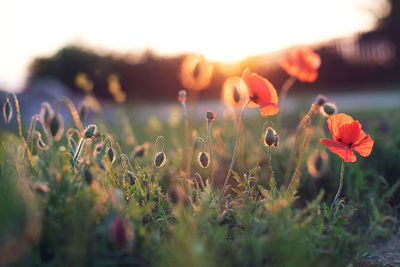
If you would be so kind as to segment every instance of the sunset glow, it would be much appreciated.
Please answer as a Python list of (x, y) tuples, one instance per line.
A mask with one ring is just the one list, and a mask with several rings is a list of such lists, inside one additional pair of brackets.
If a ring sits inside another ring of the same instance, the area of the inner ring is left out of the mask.
[(69, 44), (81, 44), (119, 53), (140, 52), (150, 49), (161, 55), (173, 55), (178, 53), (191, 52), (202, 53), (208, 60), (231, 61), (239, 60), (247, 56), (266, 52), (294, 45), (309, 44), (368, 30), (374, 26), (375, 20), (365, 9), (379, 10), (378, 15), (388, 8), (385, 0), (376, 1), (346, 0), (327, 1), (315, 0), (293, 1), (288, 0), (280, 1), (216, 1), (208, 0), (199, 2), (174, 0), (168, 1), (82, 1), (72, 0), (61, 4), (57, 1), (43, 0), (36, 1), (6, 0), (0, 3), (0, 32), (2, 41), (0, 45), (0, 89), (13, 89), (21, 87), (27, 71), (27, 67), (34, 57), (54, 54), (60, 47)]

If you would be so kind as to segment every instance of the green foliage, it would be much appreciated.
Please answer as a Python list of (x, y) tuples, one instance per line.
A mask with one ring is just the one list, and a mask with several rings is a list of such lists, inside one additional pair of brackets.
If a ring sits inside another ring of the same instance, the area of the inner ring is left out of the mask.
[[(210, 171), (193, 162), (190, 173), (197, 173), (188, 180), (182, 162), (183, 128), (170, 129), (164, 124), (166, 164), (154, 169), (154, 156), (149, 153), (140, 158), (132, 157), (134, 148), (150, 140), (155, 140), (160, 133), (128, 118), (121, 126), (116, 122), (94, 121), (100, 134), (85, 135), (85, 142), (79, 142), (79, 136), (64, 136), (60, 141), (54, 142), (48, 150), (35, 149), (32, 143), (26, 148), (21, 140), (12, 134), (1, 133), (0, 141), (0, 252), (7, 251), (7, 245), (18, 243), (15, 255), (1, 260), (3, 264), (64, 266), (79, 265), (111, 266), (115, 265), (160, 266), (345, 266), (358, 262), (364, 253), (366, 244), (371, 238), (386, 236), (397, 226), (390, 203), (398, 190), (399, 182), (391, 183), (385, 179), (385, 165), (377, 157), (386, 157), (382, 147), (392, 154), (397, 156), (399, 149), (387, 146), (377, 132), (373, 133), (375, 157), (345, 167), (345, 185), (339, 203), (331, 210), (330, 205), (337, 188), (340, 167), (339, 161), (333, 154), (330, 161), (330, 171), (317, 180), (309, 176), (303, 163), (313, 150), (320, 149), (318, 141), (323, 130), (319, 122), (309, 123), (306, 128), (315, 128), (311, 135), (307, 131), (302, 135), (293, 182), (288, 186), (284, 180), (292, 145), (290, 129), (280, 129), (281, 145), (271, 148), (271, 172), (267, 151), (263, 147), (259, 169), (255, 167), (261, 121), (257, 119), (244, 123), (245, 145), (238, 150), (238, 161), (235, 166), (227, 193), (221, 196), (221, 180), (225, 177), (233, 145), (224, 147), (221, 140), (228, 144), (234, 138), (232, 121), (217, 121), (213, 122), (217, 186), (212, 188), (209, 181)], [(206, 136), (206, 130), (203, 122), (193, 124), (200, 136)], [(123, 130), (128, 127), (134, 135), (134, 143), (128, 142)], [(394, 131), (386, 134), (393, 137), (399, 134)], [(395, 147), (400, 139), (390, 141)], [(113, 147), (113, 157), (106, 151)], [(80, 144), (80, 153), (76, 153)]]

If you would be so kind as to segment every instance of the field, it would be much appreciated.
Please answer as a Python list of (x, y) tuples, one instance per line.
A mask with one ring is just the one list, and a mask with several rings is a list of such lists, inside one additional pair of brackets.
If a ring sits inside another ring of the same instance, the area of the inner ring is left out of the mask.
[[(399, 199), (400, 113), (398, 109), (352, 111), (349, 115), (360, 122), (348, 123), (361, 128), (373, 142), (370, 153), (356, 147), (360, 142), (348, 141), (347, 146), (365, 156), (356, 155), (356, 160), (330, 152), (320, 139), (333, 139), (328, 124), (343, 115), (336, 112), (329, 101), (316, 95), (316, 102), (306, 103), (299, 113), (246, 116), (247, 106), (251, 100), (263, 108), (254, 95), (237, 107), (226, 108), (226, 112), (216, 115), (210, 110), (201, 120), (193, 117), (197, 105), (193, 90), (179, 92), (178, 107), (170, 112), (171, 116), (166, 120), (153, 116), (148, 120), (140, 119), (130, 104), (116, 104), (112, 119), (100, 110), (92, 110), (88, 120), (84, 109), (78, 109), (65, 97), (54, 103), (42, 103), (40, 114), (33, 117), (31, 125), (19, 125), (17, 96), (11, 94), (6, 102), (2, 99), (4, 120), (19, 126), (14, 132), (3, 131), (0, 135), (0, 265), (33, 266), (126, 266), (370, 266), (368, 261), (370, 244), (389, 239), (398, 228), (397, 212)], [(337, 142), (350, 138), (342, 125)], [(60, 117), (59, 107), (68, 112), (69, 119)], [(343, 190), (337, 190), (343, 177)], [(361, 134), (359, 129), (354, 140)]]

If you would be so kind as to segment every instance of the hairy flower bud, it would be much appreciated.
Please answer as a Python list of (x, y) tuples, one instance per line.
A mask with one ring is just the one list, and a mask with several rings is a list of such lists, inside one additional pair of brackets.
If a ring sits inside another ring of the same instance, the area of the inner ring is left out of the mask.
[(111, 163), (113, 163), (115, 159), (115, 154), (112, 148), (110, 147), (107, 151), (108, 156)]
[(279, 137), (276, 132), (272, 127), (268, 127), (265, 134), (264, 141), (265, 146), (271, 147), (272, 146), (278, 146), (279, 141)]
[(164, 165), (166, 161), (166, 157), (165, 153), (161, 152), (158, 152), (156, 155), (156, 156), (154, 160), (154, 165), (156, 168), (160, 168)]
[(214, 121), (216, 117), (216, 113), (212, 112), (208, 111), (210, 112), (207, 112), (206, 116), (206, 120), (209, 122), (213, 121), (213, 119)]
[(324, 103), (321, 109), (321, 113), (326, 117), (332, 116), (333, 115), (337, 113), (337, 108), (335, 104), (331, 102)]
[(125, 178), (129, 183), (130, 185), (134, 185), (136, 181), (134, 175), (131, 171), (127, 171)]
[(6, 123), (9, 123), (12, 117), (13, 112), (12, 111), (12, 107), (8, 97), (7, 97), (6, 101), (3, 106), (3, 113), (4, 119)]
[(203, 168), (208, 168), (209, 164), (209, 158), (208, 153), (204, 152), (200, 152), (198, 158), (199, 165)]
[(328, 100), (324, 95), (318, 95), (316, 98), (315, 102), (313, 103), (319, 106), (321, 106), (325, 104)]
[(60, 140), (63, 134), (64, 130), (63, 120), (60, 114), (54, 114), (50, 120), (49, 123), (49, 128), (51, 136), (53, 137), (55, 141), (56, 141)]
[(84, 137), (85, 139), (92, 138), (97, 130), (97, 126), (93, 124), (90, 124), (86, 129), (84, 133)]

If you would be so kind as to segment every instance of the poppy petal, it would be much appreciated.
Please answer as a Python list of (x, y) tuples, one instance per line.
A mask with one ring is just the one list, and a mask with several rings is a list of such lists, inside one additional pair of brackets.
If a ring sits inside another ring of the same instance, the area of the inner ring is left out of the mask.
[(345, 144), (346, 145), (350, 145), (350, 146), (356, 142), (360, 134), (361, 129), (361, 125), (358, 121), (354, 121), (354, 122), (347, 124), (342, 125), (339, 129), (339, 135), (336, 137), (341, 140), (341, 142)]
[(277, 104), (278, 102), (278, 96), (276, 90), (272, 84), (266, 79), (262, 77), (255, 73), (251, 73), (250, 69), (246, 68), (242, 74), (242, 78), (247, 85), (250, 98), (257, 104), (270, 104), (268, 103)]
[(374, 146), (374, 141), (371, 139), (369, 135), (366, 135), (364, 131), (361, 131), (360, 136), (362, 136), (362, 139), (357, 140), (355, 144), (351, 148), (362, 156), (365, 157), (369, 156), (372, 150), (373, 144)]
[(277, 114), (279, 112), (279, 108), (278, 105), (274, 104), (270, 104), (266, 105), (260, 106), (260, 112), (262, 116), (271, 116)]
[(349, 147), (344, 144), (343, 143), (328, 139), (320, 139), (320, 143), (324, 144), (330, 151), (336, 154), (343, 159), (344, 159), (345, 162), (354, 162), (356, 161), (356, 157)]
[(340, 127), (345, 124), (351, 123), (354, 121), (353, 118), (343, 113), (339, 113), (330, 117), (327, 121), (328, 126), (332, 134), (332, 136), (334, 140), (338, 140), (339, 132)]

